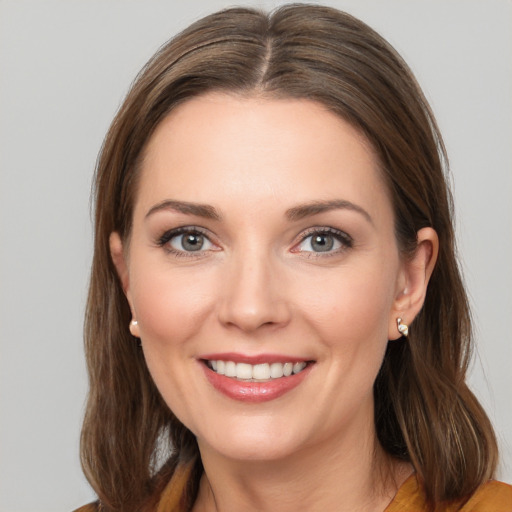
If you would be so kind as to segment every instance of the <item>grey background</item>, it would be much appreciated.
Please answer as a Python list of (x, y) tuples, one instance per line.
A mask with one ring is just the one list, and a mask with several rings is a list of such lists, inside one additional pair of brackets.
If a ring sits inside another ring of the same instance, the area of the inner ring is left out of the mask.
[[(96, 156), (110, 121), (137, 71), (164, 41), (200, 16), (233, 3), (221, 0), (178, 2), (151, 0), (0, 0), (0, 479), (0, 510), (7, 512), (70, 510), (94, 497), (81, 473), (78, 455), (78, 441), (86, 387), (81, 335), (91, 249), (91, 227), (89, 213), (89, 189)], [(510, 333), (512, 296), (512, 3), (506, 0), (333, 0), (324, 2), (358, 16), (382, 33), (406, 58), (420, 81), (437, 115), (451, 157), (457, 212), (457, 228), (465, 273), (474, 310), (478, 349), (470, 380), (496, 426), (502, 450), (500, 478), (512, 483), (512, 338)], [(239, 0), (236, 4), (271, 8), (280, 2)]]

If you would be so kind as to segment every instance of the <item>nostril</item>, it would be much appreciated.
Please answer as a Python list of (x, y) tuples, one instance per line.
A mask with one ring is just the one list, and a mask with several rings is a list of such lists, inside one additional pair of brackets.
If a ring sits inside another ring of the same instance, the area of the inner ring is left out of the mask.
[(266, 302), (247, 304), (247, 302), (238, 302), (234, 300), (230, 300), (220, 308), (219, 317), (220, 322), (226, 326), (231, 326), (236, 327), (246, 332), (250, 332), (261, 329), (270, 329), (281, 326), (287, 322), (289, 317), (284, 306), (277, 306), (270, 302)]

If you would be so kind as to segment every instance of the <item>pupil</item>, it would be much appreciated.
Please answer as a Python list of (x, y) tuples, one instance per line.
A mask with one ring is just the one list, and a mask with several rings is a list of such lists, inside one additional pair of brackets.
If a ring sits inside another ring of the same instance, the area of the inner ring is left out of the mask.
[(311, 244), (314, 250), (318, 252), (325, 252), (331, 250), (333, 246), (334, 242), (332, 237), (327, 235), (317, 235), (313, 237)]
[(203, 239), (202, 235), (192, 234), (187, 234), (183, 239), (182, 245), (185, 250), (192, 251), (196, 251), (200, 250), (203, 244)]

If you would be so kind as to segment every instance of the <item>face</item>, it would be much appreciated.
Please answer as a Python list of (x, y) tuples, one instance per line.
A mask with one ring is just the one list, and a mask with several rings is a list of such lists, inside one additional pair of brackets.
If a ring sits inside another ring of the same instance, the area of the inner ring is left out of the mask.
[(112, 251), (136, 324), (131, 331), (140, 338), (147, 364), (160, 393), (177, 417), (197, 436), (201, 448), (235, 459), (277, 460), (295, 452), (339, 442), (373, 428), (373, 384), (380, 367), (388, 339), (399, 337), (396, 329), (397, 305), (407, 286), (407, 273), (396, 244), (392, 206), (375, 157), (365, 139), (352, 127), (317, 103), (304, 100), (277, 100), (234, 97), (218, 93), (192, 99), (172, 112), (159, 126), (147, 146), (137, 195), (130, 241), (123, 251), (116, 233), (111, 238)]

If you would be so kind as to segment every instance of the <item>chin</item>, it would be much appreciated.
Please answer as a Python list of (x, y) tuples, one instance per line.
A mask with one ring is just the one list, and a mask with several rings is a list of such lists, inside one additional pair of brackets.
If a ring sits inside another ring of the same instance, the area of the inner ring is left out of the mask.
[[(255, 440), (248, 442), (240, 443), (236, 442), (218, 446), (209, 446), (209, 449), (214, 450), (225, 459), (242, 462), (242, 461), (251, 462), (273, 462), (285, 459), (296, 452), (294, 448), (279, 445), (267, 439), (265, 443)], [(203, 450), (203, 445), (201, 442), (199, 450)]]
[(198, 443), (201, 451), (207, 450), (216, 452), (225, 458), (242, 461), (273, 461), (284, 459), (292, 454), (297, 452), (304, 443), (305, 439), (298, 439), (291, 430), (289, 425), (279, 425), (260, 424), (256, 421), (246, 419), (241, 421), (233, 429), (233, 423), (228, 427), (219, 429), (214, 437), (211, 429), (205, 437), (198, 436)]

